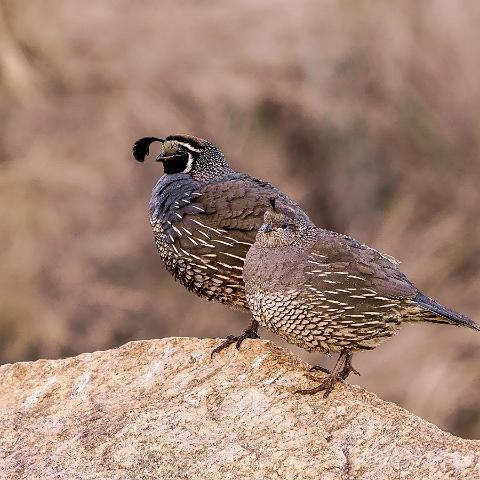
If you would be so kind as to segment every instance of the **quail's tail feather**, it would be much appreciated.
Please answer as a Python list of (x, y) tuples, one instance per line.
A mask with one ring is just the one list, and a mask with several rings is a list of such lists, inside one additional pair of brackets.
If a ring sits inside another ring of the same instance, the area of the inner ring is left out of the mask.
[(446, 323), (471, 328), (480, 332), (480, 326), (478, 325), (472, 320), (464, 315), (449, 309), (436, 302), (422, 293), (418, 293), (414, 300), (418, 305), (429, 312), (433, 313), (438, 317), (434, 318), (426, 318), (426, 320), (436, 323)]

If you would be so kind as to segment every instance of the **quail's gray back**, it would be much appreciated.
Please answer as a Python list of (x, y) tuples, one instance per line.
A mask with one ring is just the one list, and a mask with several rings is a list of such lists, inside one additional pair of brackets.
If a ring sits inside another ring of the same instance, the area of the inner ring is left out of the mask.
[(416, 322), (421, 321), (452, 324), (480, 330), (472, 320), (437, 303), (420, 292), (397, 267), (399, 262), (349, 237), (318, 228), (308, 220), (299, 217), (294, 210), (277, 202), (273, 209), (265, 212), (265, 222), (260, 229), (255, 242), (247, 255), (243, 272), (248, 302), (254, 318), (261, 324), (291, 343), (309, 351), (339, 352), (349, 356), (341, 378), (345, 378), (352, 369), (350, 362), (352, 351), (375, 348), (380, 342), (396, 333), (403, 322)]

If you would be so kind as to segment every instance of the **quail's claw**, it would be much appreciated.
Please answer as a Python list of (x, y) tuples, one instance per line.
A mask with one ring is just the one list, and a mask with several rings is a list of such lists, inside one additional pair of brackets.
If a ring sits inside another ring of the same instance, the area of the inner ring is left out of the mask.
[[(324, 391), (323, 397), (327, 398), (333, 390), (335, 385), (337, 381), (340, 381), (339, 377), (335, 375), (331, 374), (327, 378), (323, 379), (316, 387), (309, 389), (304, 389), (296, 390), (295, 394), (296, 393), (304, 395), (310, 395), (315, 394), (321, 391)], [(306, 374), (306, 377), (314, 381), (319, 381), (319, 379), (310, 374)]]
[(315, 365), (310, 368), (309, 371), (320, 371), (327, 374), (332, 374), (332, 371), (326, 368), (319, 365)]
[(259, 335), (255, 332), (247, 329), (243, 334), (237, 337), (236, 338), (236, 346), (237, 350), (239, 350), (242, 342), (247, 338), (254, 339), (260, 339)]
[(237, 350), (239, 350), (241, 345), (244, 340), (248, 338), (252, 339), (256, 339), (260, 338), (258, 334), (252, 330), (248, 329), (240, 335), (236, 336), (231, 335), (227, 336), (225, 340), (211, 352), (211, 359), (217, 353), (228, 347), (232, 344), (235, 343)]
[(361, 375), (360, 372), (358, 372), (355, 368), (351, 367), (351, 372), (355, 374), (356, 375), (360, 376)]
[(350, 373), (353, 373), (360, 376), (360, 373), (353, 367), (351, 363), (351, 359), (347, 359), (346, 363), (342, 369), (338, 374), (341, 379), (344, 380), (348, 377)]
[(221, 344), (212, 350), (211, 354), (211, 358), (213, 358), (213, 356), (237, 341), (237, 337), (230, 335), (225, 338), (225, 339)]
[(337, 379), (333, 377), (329, 377), (325, 383), (325, 387), (323, 397), (326, 398), (328, 397), (333, 390), (335, 386)]
[(315, 394), (323, 390), (324, 388), (322, 384), (318, 385), (318, 386), (311, 389), (300, 389), (295, 391), (296, 394), (306, 395), (309, 394)]
[(309, 379), (310, 380), (317, 382), (322, 382), (322, 379), (320, 379), (316, 377), (315, 376), (308, 373), (305, 373), (305, 377)]

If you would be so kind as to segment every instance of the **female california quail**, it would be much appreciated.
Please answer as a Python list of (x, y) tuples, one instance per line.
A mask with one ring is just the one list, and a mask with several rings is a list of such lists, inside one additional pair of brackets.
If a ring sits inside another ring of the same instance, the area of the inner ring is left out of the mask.
[[(248, 310), (242, 274), (246, 253), (255, 240), (256, 234), (263, 221), (263, 215), (269, 204), (269, 199), (274, 195), (291, 207), (304, 222), (309, 220), (296, 203), (270, 184), (242, 173), (235, 172), (226, 161), (224, 155), (216, 146), (205, 140), (187, 135), (173, 135), (164, 139), (149, 137), (138, 140), (133, 147), (133, 155), (136, 160), (143, 162), (151, 143), (157, 141), (162, 144), (162, 151), (157, 160), (163, 162), (164, 174), (153, 189), (150, 204), (150, 219), (158, 251), (168, 271), (189, 290), (209, 300), (215, 300), (238, 309)], [(253, 319), (246, 331), (238, 337), (228, 336), (225, 342), (212, 353), (216, 352), (235, 342), (238, 348), (244, 338), (257, 338), (258, 323)]]
[(330, 373), (317, 387), (298, 393), (314, 393), (324, 390), (324, 397), (329, 395), (338, 379), (346, 379), (350, 372), (358, 373), (351, 365), (353, 351), (373, 349), (384, 340), (397, 332), (403, 322), (435, 322), (480, 329), (472, 320), (437, 303), (420, 292), (397, 268), (399, 262), (347, 236), (321, 229), (286, 205), (272, 199), (272, 208), (266, 211), (264, 223), (259, 230), (256, 241), (246, 256), (243, 274), (249, 306), (254, 318), (261, 324), (289, 342), (309, 351), (337, 352), (341, 354), (332, 372), (320, 367), (313, 368)]

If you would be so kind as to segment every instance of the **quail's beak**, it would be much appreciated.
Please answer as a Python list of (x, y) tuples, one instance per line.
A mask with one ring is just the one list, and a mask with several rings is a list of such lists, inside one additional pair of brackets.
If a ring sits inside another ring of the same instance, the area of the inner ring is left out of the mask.
[(188, 153), (183, 151), (179, 151), (173, 143), (167, 140), (162, 144), (162, 148), (160, 154), (156, 158), (157, 163), (162, 161), (165, 173), (176, 173), (176, 166), (180, 165), (180, 161), (183, 165), (183, 162), (188, 162)]
[(161, 151), (156, 158), (155, 161), (159, 162), (163, 162), (167, 160), (168, 158), (172, 156), (172, 155), (166, 153), (164, 148), (162, 144), (162, 148)]
[(264, 233), (268, 233), (273, 231), (272, 225), (268, 223), (264, 223), (260, 228), (260, 231)]
[(162, 143), (161, 148), (161, 150), (158, 156), (157, 156), (155, 161), (165, 163), (163, 162), (167, 161), (177, 155), (178, 155), (178, 150), (174, 147), (173, 147), (172, 143), (166, 140)]
[(162, 162), (165, 175), (166, 174), (173, 174), (183, 172), (187, 166), (189, 159), (189, 155), (187, 152), (183, 152), (175, 151), (166, 153), (164, 148), (162, 148), (162, 152), (156, 157), (156, 161)]

